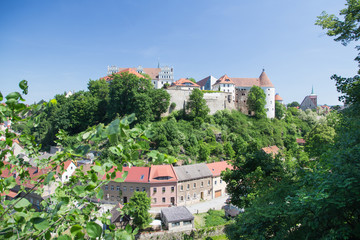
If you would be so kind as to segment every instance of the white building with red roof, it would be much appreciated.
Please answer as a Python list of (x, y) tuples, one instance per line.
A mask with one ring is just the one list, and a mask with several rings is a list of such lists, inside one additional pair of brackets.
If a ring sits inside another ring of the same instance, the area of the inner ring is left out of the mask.
[(108, 76), (109, 76), (115, 73), (121, 72), (125, 70), (131, 70), (131, 73), (135, 72), (139, 74), (145, 74), (149, 75), (153, 84), (155, 89), (159, 89), (163, 87), (166, 84), (171, 85), (174, 81), (174, 72), (173, 67), (165, 66), (160, 67), (160, 65), (159, 64), (157, 68), (144, 68), (141, 66), (129, 68), (119, 68), (115, 66), (108, 66)]
[(234, 167), (228, 163), (230, 162), (226, 161), (222, 161), (218, 162), (210, 163), (206, 164), (209, 169), (213, 175), (213, 177), (212, 182), (213, 180), (212, 198), (215, 198), (223, 196), (226, 194), (226, 182), (221, 179), (221, 173), (222, 171), (226, 171), (227, 169), (232, 170), (233, 168)]
[(264, 68), (261, 74), (258, 78), (237, 78), (229, 77), (225, 75), (221, 77), (213, 84), (212, 82), (213, 78), (210, 76), (203, 79), (198, 82), (202, 90), (212, 90), (217, 91), (228, 92), (233, 96), (232, 98), (236, 105), (238, 109), (244, 113), (248, 114), (247, 103), (247, 97), (250, 90), (253, 86), (257, 86), (261, 88), (264, 92), (266, 96), (266, 103), (265, 108), (268, 118), (275, 118), (275, 88), (274, 86), (265, 72)]
[(172, 83), (172, 84), (168, 89), (185, 90), (192, 90), (196, 88), (200, 89), (200, 85), (197, 84), (188, 79), (182, 78), (178, 80)]

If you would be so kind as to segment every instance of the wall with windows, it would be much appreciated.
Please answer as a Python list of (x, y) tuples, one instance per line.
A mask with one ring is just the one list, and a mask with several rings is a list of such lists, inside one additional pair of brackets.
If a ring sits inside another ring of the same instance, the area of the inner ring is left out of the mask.
[(150, 192), (151, 202), (151, 206), (154, 207), (165, 207), (176, 206), (177, 202), (176, 199), (176, 195), (177, 189), (176, 182), (168, 182), (166, 183), (151, 183)]
[(201, 201), (202, 200), (211, 200), (212, 198), (212, 191), (213, 185), (212, 178), (210, 177), (204, 177), (206, 178), (187, 180), (189, 181), (184, 181), (178, 182), (177, 189), (177, 205), (180, 206), (184, 206), (196, 203)]
[(102, 186), (102, 188), (104, 192), (104, 200), (112, 202), (117, 203), (119, 202), (123, 204), (127, 202), (129, 202), (130, 199), (133, 195), (135, 191), (142, 191), (147, 192), (148, 197), (149, 196), (150, 190), (150, 185), (147, 183), (136, 183), (124, 182), (120, 183), (112, 181), (111, 181), (107, 184)]
[(212, 182), (213, 180), (213, 185), (212, 198), (215, 198), (223, 196), (226, 194), (226, 182), (221, 179), (221, 176), (216, 176), (218, 177), (213, 177)]

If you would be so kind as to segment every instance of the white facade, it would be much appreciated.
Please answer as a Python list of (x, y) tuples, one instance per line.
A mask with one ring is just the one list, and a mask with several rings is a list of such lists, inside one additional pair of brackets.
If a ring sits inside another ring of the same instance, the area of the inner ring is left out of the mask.
[(267, 87), (262, 87), (263, 90), (266, 96), (266, 103), (265, 108), (267, 116), (267, 118), (271, 118), (271, 119), (275, 117), (275, 88)]
[(61, 182), (63, 183), (68, 181), (71, 175), (75, 172), (76, 168), (76, 166), (72, 161), (67, 168), (65, 170), (61, 177)]
[(226, 182), (221, 179), (221, 176), (216, 176), (218, 177), (213, 177), (213, 186), (212, 197), (213, 199), (219, 197), (224, 196), (226, 193)]

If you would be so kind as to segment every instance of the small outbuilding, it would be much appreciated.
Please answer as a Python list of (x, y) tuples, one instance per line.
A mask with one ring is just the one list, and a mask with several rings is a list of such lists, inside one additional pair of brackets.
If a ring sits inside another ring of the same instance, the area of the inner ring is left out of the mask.
[(162, 208), (161, 211), (161, 218), (164, 224), (169, 231), (177, 231), (192, 230), (194, 227), (194, 217), (190, 212), (185, 206), (179, 206), (181, 207), (176, 207)]

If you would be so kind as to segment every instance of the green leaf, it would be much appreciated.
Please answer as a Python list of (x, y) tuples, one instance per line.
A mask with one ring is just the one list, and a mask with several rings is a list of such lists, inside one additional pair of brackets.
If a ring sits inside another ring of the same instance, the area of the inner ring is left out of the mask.
[(118, 182), (124, 182), (124, 181), (126, 178), (128, 174), (128, 171), (125, 171), (122, 175), (122, 177), (120, 178), (116, 178), (111, 181)]
[(103, 199), (104, 193), (103, 189), (100, 188), (99, 192), (96, 194), (96, 198), (99, 199)]
[(94, 238), (101, 237), (102, 231), (102, 230), (101, 226), (94, 222), (88, 222), (86, 226), (86, 230), (90, 238)]
[(0, 101), (4, 100), (3, 99), (3, 96), (1, 92), (0, 93)]
[(78, 195), (82, 195), (80, 194), (84, 193), (85, 186), (78, 186), (74, 187), (73, 191), (74, 189), (74, 192)]
[(130, 224), (129, 224), (125, 227), (125, 231), (129, 234), (133, 233), (132, 232), (132, 228)]
[(103, 168), (100, 166), (95, 165), (95, 166), (92, 167), (92, 168), (95, 172), (99, 172), (103, 171)]
[(18, 202), (16, 203), (14, 207), (15, 209), (19, 209), (27, 207), (31, 205), (31, 204), (27, 199), (23, 198)]
[(83, 229), (82, 226), (81, 226), (77, 224), (73, 226), (72, 226), (70, 230), (72, 236), (74, 236), (80, 231)]
[(50, 183), (49, 182), (53, 179), (53, 177), (55, 174), (55, 172), (50, 172), (46, 177), (43, 183), (46, 185)]
[(8, 100), (13, 99), (17, 101), (20, 97), (21, 99), (21, 97), (20, 93), (16, 92), (11, 92), (13, 93), (9, 93), (5, 98)]
[(31, 221), (33, 222), (35, 229), (42, 231), (43, 230), (47, 229), (49, 227), (49, 223), (48, 220), (38, 217), (37, 218), (33, 218)]
[(84, 140), (88, 138), (90, 136), (91, 132), (87, 132), (82, 135), (82, 139), (84, 139)]
[(27, 80), (22, 80), (21, 82), (20, 80), (19, 87), (24, 91), (22, 92), (26, 95), (28, 92), (28, 84)]
[(56, 239), (60, 240), (71, 240), (71, 237), (67, 235), (62, 235)]

